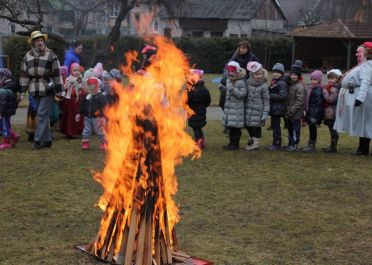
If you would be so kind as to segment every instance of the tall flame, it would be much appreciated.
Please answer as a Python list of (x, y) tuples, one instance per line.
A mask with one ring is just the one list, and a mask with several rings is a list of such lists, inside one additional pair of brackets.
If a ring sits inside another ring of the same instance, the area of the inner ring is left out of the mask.
[[(132, 64), (136, 59), (137, 53), (132, 52), (126, 54), (127, 64), (123, 69), (129, 79), (130, 85), (124, 86), (118, 83), (114, 83), (114, 90), (118, 96), (118, 101), (105, 112), (108, 119), (106, 134), (108, 145), (106, 160), (103, 172), (95, 174), (94, 179), (104, 187), (104, 192), (99, 201), (98, 205), (105, 212), (101, 220), (101, 225), (95, 241), (93, 242), (92, 253), (103, 255), (102, 246), (109, 240), (114, 242), (107, 244), (115, 246), (113, 255), (118, 253), (122, 246), (121, 242), (133, 216), (132, 209), (140, 209), (148, 198), (143, 194), (151, 194), (151, 198), (154, 198), (153, 207), (161, 218), (153, 217), (159, 219), (160, 230), (172, 233), (174, 226), (179, 220), (178, 208), (173, 198), (177, 191), (178, 185), (174, 167), (182, 162), (182, 157), (192, 154), (194, 159), (200, 156), (200, 150), (195, 144), (193, 140), (185, 131), (186, 119), (191, 110), (186, 106), (184, 86), (186, 78), (190, 70), (186, 56), (168, 40), (157, 35), (154, 40), (154, 44), (158, 48), (156, 58), (146, 70), (145, 74), (136, 73), (132, 69)], [(113, 227), (119, 232), (114, 237), (107, 239), (107, 231)], [(159, 156), (158, 162), (150, 164), (146, 157), (149, 153), (153, 156)], [(113, 216), (121, 216), (121, 220), (112, 223)], [(148, 172), (157, 172), (155, 177)]]

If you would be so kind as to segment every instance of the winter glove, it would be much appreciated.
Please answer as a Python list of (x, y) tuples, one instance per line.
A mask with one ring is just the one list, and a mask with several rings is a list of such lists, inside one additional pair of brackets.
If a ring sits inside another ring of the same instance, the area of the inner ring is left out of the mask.
[(261, 118), (262, 121), (266, 121), (268, 118), (268, 113), (266, 113), (264, 112)]
[(361, 105), (362, 104), (364, 103), (357, 99), (355, 101), (355, 107), (357, 107)]

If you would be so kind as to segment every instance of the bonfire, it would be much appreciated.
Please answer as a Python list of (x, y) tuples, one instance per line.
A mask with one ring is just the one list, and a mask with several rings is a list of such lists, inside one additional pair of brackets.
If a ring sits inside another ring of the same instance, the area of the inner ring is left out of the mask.
[(104, 211), (98, 232), (94, 239), (82, 249), (101, 260), (116, 264), (133, 265), (156, 265), (186, 263), (191, 264), (211, 264), (193, 262), (190, 256), (178, 250), (177, 238), (175, 232), (175, 225), (179, 220), (179, 209), (173, 198), (177, 191), (177, 180), (174, 167), (182, 162), (182, 158), (191, 155), (193, 159), (200, 157), (200, 150), (192, 139), (185, 131), (187, 115), (193, 114), (186, 104), (184, 89), (185, 79), (189, 72), (189, 64), (184, 54), (169, 41), (161, 37), (155, 37), (154, 42), (158, 49), (156, 58), (144, 73), (138, 74), (132, 70), (132, 63), (137, 60), (137, 53), (131, 52), (126, 54), (127, 65), (122, 68), (128, 77), (130, 85), (126, 87), (118, 83), (114, 84), (114, 89), (119, 98), (116, 103), (105, 111), (108, 119), (106, 134), (108, 145), (104, 170), (94, 175), (95, 180), (102, 185), (104, 192), (97, 205)]

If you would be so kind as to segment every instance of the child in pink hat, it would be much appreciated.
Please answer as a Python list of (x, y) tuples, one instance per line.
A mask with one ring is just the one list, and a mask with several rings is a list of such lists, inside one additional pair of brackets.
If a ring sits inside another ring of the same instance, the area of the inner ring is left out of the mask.
[(301, 150), (306, 153), (314, 152), (317, 149), (315, 149), (317, 138), (317, 127), (319, 127), (323, 120), (324, 116), (324, 100), (322, 92), (323, 87), (321, 86), (323, 74), (320, 70), (316, 70), (310, 74), (311, 83), (308, 88), (305, 103), (305, 110), (306, 114), (305, 119), (309, 126), (309, 134), (310, 134), (309, 138), (308, 145)]

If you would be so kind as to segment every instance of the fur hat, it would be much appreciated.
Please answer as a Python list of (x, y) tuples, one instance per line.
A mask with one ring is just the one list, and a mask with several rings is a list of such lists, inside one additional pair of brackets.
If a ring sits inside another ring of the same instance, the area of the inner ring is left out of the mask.
[(262, 68), (262, 65), (259, 63), (255, 61), (250, 61), (252, 62), (248, 62), (247, 66), (247, 70), (250, 72), (255, 73)]
[(319, 83), (320, 85), (322, 81), (323, 74), (320, 70), (317, 70), (313, 71), (310, 75), (310, 79), (313, 80), (317, 80)]
[(113, 77), (108, 71), (104, 70), (102, 76), (103, 79), (106, 80), (111, 80)]
[(283, 74), (284, 74), (285, 70), (284, 65), (280, 63), (277, 63), (273, 66), (272, 71), (275, 72), (279, 72)]
[(100, 63), (97, 63), (95, 67), (94, 66), (93, 70), (96, 74), (97, 79), (98, 78), (102, 78), (103, 71), (104, 71), (102, 63), (98, 62)]
[(203, 77), (204, 73), (204, 71), (200, 69), (190, 69), (190, 73), (194, 75), (198, 75), (201, 79)]
[(84, 73), (83, 78), (86, 80), (90, 78), (91, 77), (96, 77), (97, 79), (97, 75), (94, 71), (93, 68), (91, 68), (87, 69)]
[(226, 67), (227, 73), (230, 74), (236, 73), (240, 70), (240, 66), (239, 63), (235, 62), (236, 61), (232, 61), (228, 63)]
[(336, 78), (340, 78), (342, 76), (342, 72), (338, 69), (332, 69), (327, 72), (327, 77), (332, 74), (336, 76), (338, 77)]
[(111, 69), (109, 73), (111, 73), (109, 74), (119, 82), (121, 82), (123, 78), (123, 77), (119, 70), (114, 68), (115, 69)]
[(296, 60), (294, 64), (292, 65), (290, 69), (290, 73), (294, 73), (300, 76), (301, 76), (302, 70), (302, 61), (300, 60)]

